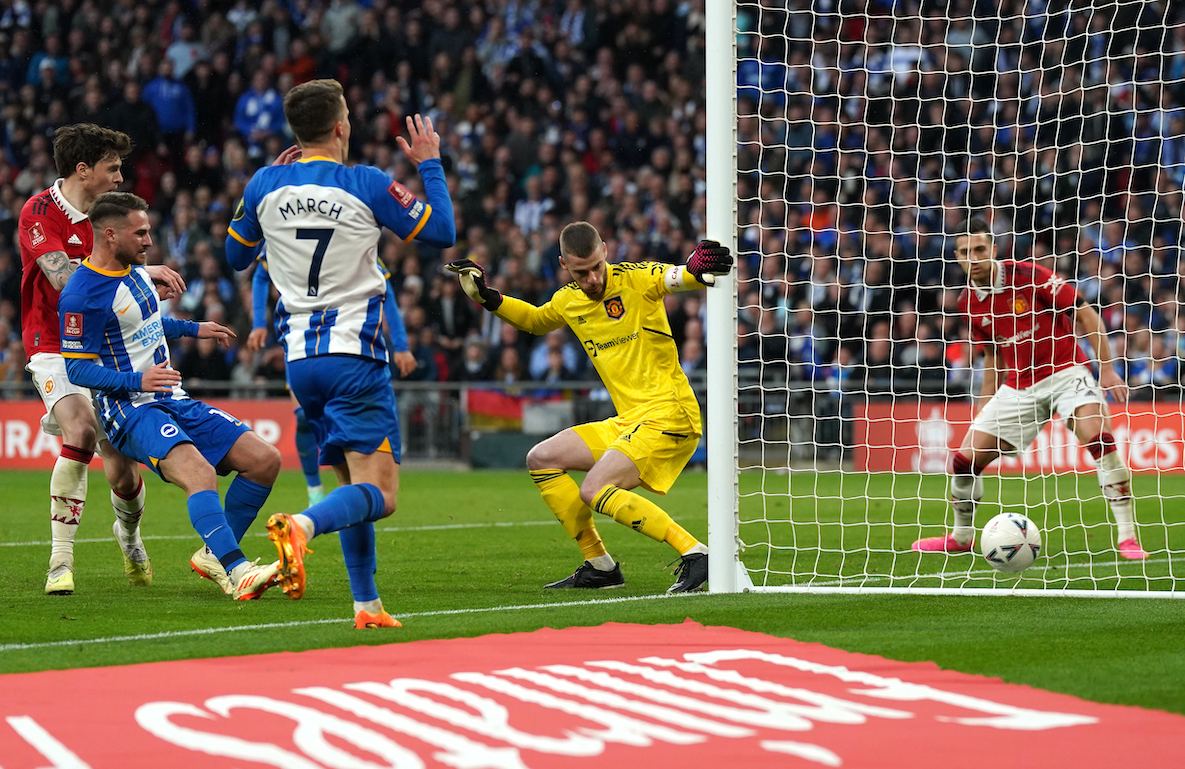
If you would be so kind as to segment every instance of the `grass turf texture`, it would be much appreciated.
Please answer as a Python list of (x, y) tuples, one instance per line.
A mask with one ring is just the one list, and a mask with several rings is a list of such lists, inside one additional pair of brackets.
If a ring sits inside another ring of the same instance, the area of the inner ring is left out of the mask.
[[(677, 623), (688, 617), (707, 625), (725, 625), (907, 661), (933, 660), (941, 666), (1107, 702), (1185, 712), (1185, 657), (1179, 653), (1185, 601), (1048, 598), (765, 594), (659, 597), (672, 582), (670, 549), (606, 520), (598, 523), (610, 551), (622, 562), (628, 584), (617, 591), (544, 591), (540, 586), (573, 571), (581, 556), (540, 501), (525, 472), (436, 473), (413, 470), (403, 474), (399, 512), (379, 524), (379, 586), (387, 608), (405, 622), (400, 631), (353, 631), (349, 590), (336, 537), (319, 538), (308, 561), (309, 589), (302, 601), (289, 601), (277, 590), (254, 602), (233, 602), (188, 570), (188, 558), (200, 542), (190, 527), (181, 492), (151, 477), (143, 533), (155, 568), (152, 588), (130, 588), (123, 577), (121, 553), (109, 534), (112, 517), (102, 474), (92, 473), (89, 504), (79, 535), (76, 549), (77, 593), (66, 598), (42, 595), (49, 545), (0, 545), (0, 673), (483, 635), (608, 622)], [(795, 509), (823, 518), (841, 516), (834, 496), (855, 509), (856, 487), (867, 489), (874, 514), (891, 490), (931, 496), (930, 478), (888, 477), (886, 486), (869, 486), (865, 476), (791, 475), (794, 492), (815, 496), (794, 499)], [(47, 472), (0, 472), (4, 503), (0, 521), (0, 543), (47, 541)], [(274, 558), (274, 550), (263, 534), (262, 520), (271, 512), (301, 510), (305, 491), (300, 473), (285, 473), (243, 546), (249, 557)], [(663, 503), (694, 535), (706, 534), (706, 476), (687, 472)], [(172, 637), (87, 643), (70, 642), (170, 632), (186, 633)], [(766, 487), (765, 509), (776, 509), (773, 487)], [(811, 520), (795, 530), (827, 532)], [(754, 495), (758, 485), (745, 478), (741, 491)], [(193, 630), (244, 628), (194, 636)], [(285, 627), (243, 628), (290, 622), (307, 624)], [(1179, 493), (1161, 478), (1163, 496)], [(979, 568), (965, 555), (960, 568)], [(63, 643), (24, 649), (13, 645)], [(611, 598), (628, 599), (612, 603), (585, 603)], [(1138, 501), (1141, 516), (1152, 500)]]

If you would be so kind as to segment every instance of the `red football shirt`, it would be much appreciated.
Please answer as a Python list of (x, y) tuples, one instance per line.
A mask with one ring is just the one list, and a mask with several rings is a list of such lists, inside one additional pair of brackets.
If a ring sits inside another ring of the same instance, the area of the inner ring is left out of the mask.
[(1007, 371), (1006, 384), (1018, 389), (1026, 388), (1065, 368), (1089, 362), (1074, 333), (1074, 311), (1079, 300), (1075, 288), (1049, 270), (1033, 263), (1006, 260), (998, 262), (994, 284), (990, 287), (968, 286), (960, 296), (960, 308), (969, 321), (972, 342), (995, 344)]
[(69, 203), (61, 193), (59, 179), (51, 187), (28, 200), (21, 210), (18, 222), (19, 245), (23, 270), (21, 286), (21, 317), (24, 348), (27, 358), (41, 352), (60, 354), (58, 307), (59, 292), (53, 287), (37, 263), (37, 259), (48, 253), (61, 250), (77, 265), (92, 252), (93, 234), (89, 218)]

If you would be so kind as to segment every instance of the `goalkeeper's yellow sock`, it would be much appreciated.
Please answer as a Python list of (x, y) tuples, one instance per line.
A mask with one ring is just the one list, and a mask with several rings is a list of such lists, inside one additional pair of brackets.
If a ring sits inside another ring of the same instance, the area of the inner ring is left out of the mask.
[(609, 556), (593, 522), (590, 508), (581, 499), (578, 485), (565, 471), (557, 469), (530, 470), (531, 478), (538, 488), (544, 501), (553, 512), (570, 536), (576, 540), (586, 560), (602, 563), (594, 560)]
[(607, 485), (596, 494), (592, 501), (592, 508), (597, 512), (608, 516), (620, 523), (634, 529), (657, 541), (667, 543), (682, 555), (699, 546), (699, 542), (684, 529), (672, 520), (668, 514), (652, 502), (639, 495), (612, 485)]

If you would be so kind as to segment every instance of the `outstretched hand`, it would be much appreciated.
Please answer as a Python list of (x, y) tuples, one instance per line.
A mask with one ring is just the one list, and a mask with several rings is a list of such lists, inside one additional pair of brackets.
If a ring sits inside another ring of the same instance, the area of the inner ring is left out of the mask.
[(706, 285), (714, 285), (716, 275), (727, 275), (732, 269), (734, 261), (729, 248), (713, 240), (701, 240), (687, 261), (686, 268), (697, 280)]
[(220, 347), (230, 347), (232, 339), (236, 338), (236, 334), (230, 329), (218, 323), (211, 321), (200, 322), (197, 338), (202, 339), (215, 339)]
[(406, 122), (412, 140), (410, 144), (401, 136), (396, 137), (397, 144), (412, 163), (417, 166), (427, 159), (440, 159), (440, 135), (434, 131), (431, 119), (424, 117), (417, 113), (414, 117), (408, 115)]
[(459, 275), (462, 289), (470, 299), (492, 312), (498, 308), (504, 300), (501, 293), (487, 285), (484, 276), (484, 269), (477, 263), (469, 259), (460, 259), (447, 264), (446, 269)]

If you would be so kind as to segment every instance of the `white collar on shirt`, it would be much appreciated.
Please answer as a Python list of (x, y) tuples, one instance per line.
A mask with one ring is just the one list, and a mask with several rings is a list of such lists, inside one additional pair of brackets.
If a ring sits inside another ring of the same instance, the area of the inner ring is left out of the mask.
[(69, 202), (61, 192), (60, 186), (64, 180), (59, 177), (49, 189), (50, 195), (61, 209), (66, 213), (72, 224), (77, 224), (84, 221), (88, 218), (87, 214), (80, 211), (71, 204)]
[(1004, 272), (1002, 264), (998, 261), (992, 262), (993, 276), (993, 280), (991, 285), (986, 288), (972, 282), (971, 287), (975, 292), (978, 299), (982, 301), (990, 294), (1001, 293), (1004, 289)]

